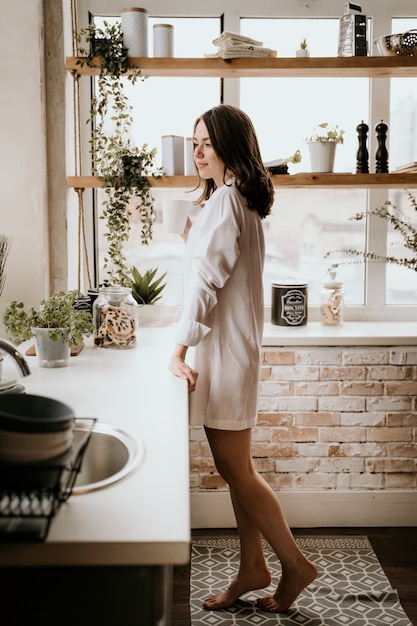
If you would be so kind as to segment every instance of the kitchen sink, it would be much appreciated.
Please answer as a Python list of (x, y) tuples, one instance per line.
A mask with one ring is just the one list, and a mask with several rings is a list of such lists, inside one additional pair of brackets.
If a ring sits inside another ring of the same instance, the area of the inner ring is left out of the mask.
[[(144, 458), (144, 445), (139, 439), (130, 433), (113, 425), (96, 422), (94, 426), (89, 442), (82, 461), (81, 469), (77, 476), (72, 492), (73, 495), (79, 495), (107, 487), (127, 477), (139, 468)], [(85, 432), (82, 427), (76, 426), (74, 434), (74, 446), (81, 437), (85, 436)]]

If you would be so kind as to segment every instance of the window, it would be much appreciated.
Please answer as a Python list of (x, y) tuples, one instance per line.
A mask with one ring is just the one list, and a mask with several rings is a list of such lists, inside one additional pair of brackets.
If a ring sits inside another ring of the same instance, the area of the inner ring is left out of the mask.
[[(331, 261), (344, 261), (337, 273), (346, 288), (347, 319), (413, 319), (417, 302), (417, 273), (393, 265), (352, 263), (350, 257), (323, 258), (326, 252), (343, 248), (370, 249), (382, 253), (400, 251), (394, 232), (374, 220), (357, 222), (350, 219), (356, 212), (381, 206), (387, 198), (403, 209), (407, 204), (406, 194), (400, 190), (278, 188), (272, 217), (264, 221), (267, 250), (264, 278), (266, 303), (270, 301), (271, 282), (279, 278), (292, 277), (309, 281), (309, 305), (314, 309), (319, 303), (320, 287)], [(310, 170), (309, 155), (304, 140), (319, 122), (335, 122), (346, 131), (344, 144), (337, 147), (335, 170), (354, 173), (356, 168), (357, 135), (356, 127), (363, 119), (370, 126), (368, 142), (370, 165), (373, 165), (374, 125), (383, 118), (389, 125), (389, 159), (390, 171), (404, 164), (417, 161), (417, 79), (316, 79), (247, 78), (224, 80), (225, 101), (242, 107), (252, 118), (257, 131), (265, 161), (289, 157), (299, 148), (304, 158), (299, 165), (289, 164), (290, 174)], [(271, 2), (262, 0), (245, 9), (246, 15), (237, 16), (235, 7), (229, 8), (228, 0), (222, 3), (214, 1), (206, 11), (219, 17), (208, 17), (187, 0), (179, 0), (174, 9), (169, 1), (161, 0), (157, 18), (150, 18), (149, 32), (155, 22), (174, 23), (175, 56), (200, 56), (213, 51), (212, 40), (224, 29), (242, 33), (257, 39), (283, 56), (293, 57), (301, 39), (307, 38), (312, 56), (336, 56), (338, 43), (339, 11), (329, 15), (328, 2), (317, 0), (313, 6), (278, 2), (271, 10)], [(214, 79), (150, 78), (136, 87), (131, 99), (138, 111), (134, 140), (160, 149), (161, 136), (166, 134), (190, 135), (195, 116), (220, 101), (220, 80)], [(168, 273), (168, 286), (163, 299), (168, 303), (180, 302), (179, 287), (181, 281), (183, 244), (178, 236), (165, 234), (160, 220), (162, 196), (169, 193), (178, 194), (185, 190), (158, 190), (154, 191), (158, 216), (154, 243), (145, 250), (136, 245), (134, 222), (128, 254), (130, 261), (141, 269), (156, 265)], [(368, 44), (371, 48), (374, 36), (391, 32), (401, 32), (417, 26), (417, 17), (408, 0), (399, 0), (395, 5), (396, 14), (412, 17), (392, 17), (393, 7), (382, 6), (379, 1), (369, 0), (366, 10), (369, 18)], [(78, 0), (82, 4), (100, 6), (98, 0)], [(121, 11), (115, 2), (114, 15)], [(146, 118), (146, 128), (139, 122)]]

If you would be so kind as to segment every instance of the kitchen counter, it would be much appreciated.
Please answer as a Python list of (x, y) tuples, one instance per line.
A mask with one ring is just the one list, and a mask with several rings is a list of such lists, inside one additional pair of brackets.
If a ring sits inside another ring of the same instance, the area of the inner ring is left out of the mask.
[[(52, 521), (47, 539), (42, 543), (2, 543), (0, 551), (0, 566), (71, 565), (148, 565), (181, 564), (189, 561), (190, 532), (188, 435), (188, 395), (186, 382), (172, 376), (168, 370), (168, 363), (173, 347), (173, 328), (140, 328), (137, 348), (125, 350), (96, 348), (88, 337), (85, 347), (78, 356), (71, 357), (69, 367), (51, 369), (38, 367), (36, 357), (26, 357), (31, 371), (31, 376), (19, 379), (28, 393), (47, 396), (63, 401), (74, 409), (76, 417), (95, 417), (100, 422), (113, 424), (132, 433), (143, 442), (145, 449), (144, 461), (136, 472), (112, 486), (82, 495), (71, 495), (67, 502), (63, 503)], [(4, 363), (3, 376), (19, 377), (15, 364), (8, 356)], [(27, 346), (22, 345), (18, 348), (23, 355)]]

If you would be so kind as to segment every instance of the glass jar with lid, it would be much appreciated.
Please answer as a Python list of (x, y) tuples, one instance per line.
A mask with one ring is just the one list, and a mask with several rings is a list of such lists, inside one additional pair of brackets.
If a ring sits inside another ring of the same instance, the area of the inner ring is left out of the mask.
[(344, 311), (344, 299), (343, 282), (336, 280), (336, 272), (333, 270), (328, 270), (329, 278), (323, 282), (323, 286), (321, 294), (320, 318), (322, 323), (326, 325), (336, 325), (342, 323)]
[(138, 305), (132, 294), (131, 288), (118, 286), (112, 286), (99, 288), (98, 296), (94, 302), (93, 309), (94, 337), (94, 345), (101, 347), (123, 349), (132, 348), (136, 346), (137, 339), (138, 317)]

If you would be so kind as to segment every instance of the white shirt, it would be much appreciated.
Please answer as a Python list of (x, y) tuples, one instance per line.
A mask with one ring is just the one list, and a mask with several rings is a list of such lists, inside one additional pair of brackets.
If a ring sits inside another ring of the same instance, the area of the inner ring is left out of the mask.
[(184, 270), (184, 299), (182, 316), (176, 332), (176, 340), (179, 344), (196, 347), (193, 367), (199, 372), (196, 389), (190, 396), (190, 422), (224, 430), (240, 430), (252, 427), (256, 424), (258, 390), (260, 370), (260, 358), (264, 310), (262, 276), (264, 260), (264, 238), (260, 216), (256, 211), (248, 209), (246, 200), (233, 184), (228, 183), (217, 189), (206, 203), (190, 230), (186, 247)]

